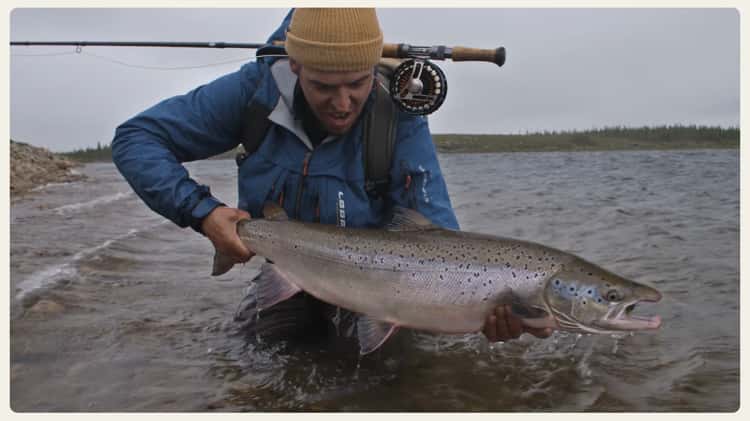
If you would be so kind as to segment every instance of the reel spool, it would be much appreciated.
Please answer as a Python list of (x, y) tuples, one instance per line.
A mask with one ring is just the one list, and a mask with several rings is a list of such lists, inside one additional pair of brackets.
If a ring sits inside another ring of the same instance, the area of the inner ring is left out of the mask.
[(444, 73), (438, 66), (428, 60), (416, 58), (406, 60), (394, 69), (389, 88), (391, 96), (400, 109), (409, 114), (416, 115), (427, 115), (437, 110), (445, 100), (447, 92), (447, 81)]

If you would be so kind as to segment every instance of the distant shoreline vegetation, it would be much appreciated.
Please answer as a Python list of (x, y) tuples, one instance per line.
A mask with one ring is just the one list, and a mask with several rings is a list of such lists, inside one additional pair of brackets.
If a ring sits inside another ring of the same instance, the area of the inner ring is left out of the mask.
[[(523, 134), (432, 134), (438, 151), (442, 153), (473, 153), (583, 151), (702, 149), (739, 149), (739, 128), (727, 128), (700, 126), (678, 126), (643, 127), (635, 128), (615, 127), (581, 131), (548, 131)], [(94, 162), (111, 161), (111, 146), (98, 144), (96, 148), (86, 148), (58, 154), (80, 162)], [(215, 156), (210, 159), (233, 159), (236, 154), (234, 150)]]

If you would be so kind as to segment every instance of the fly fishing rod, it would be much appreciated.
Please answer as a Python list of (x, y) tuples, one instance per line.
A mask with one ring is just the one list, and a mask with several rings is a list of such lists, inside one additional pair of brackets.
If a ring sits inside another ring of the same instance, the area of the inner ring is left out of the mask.
[[(414, 46), (400, 42), (399, 44), (383, 44), (382, 58), (400, 59), (401, 63), (394, 68), (389, 88), (391, 97), (402, 110), (410, 114), (426, 115), (435, 111), (442, 105), (447, 93), (447, 79), (442, 70), (430, 60), (474, 61), (489, 62), (501, 67), (506, 61), (506, 51), (504, 47), (493, 49), (481, 49), (457, 46), (449, 47), (443, 45), (429, 46)], [(223, 49), (256, 49), (256, 58), (271, 55), (286, 55), (283, 41), (276, 41), (270, 44), (266, 43), (200, 42), (150, 42), (128, 41), (117, 42), (113, 41), (11, 41), (10, 46), (75, 46), (78, 53), (84, 47), (93, 46), (138, 47), (210, 48)]]

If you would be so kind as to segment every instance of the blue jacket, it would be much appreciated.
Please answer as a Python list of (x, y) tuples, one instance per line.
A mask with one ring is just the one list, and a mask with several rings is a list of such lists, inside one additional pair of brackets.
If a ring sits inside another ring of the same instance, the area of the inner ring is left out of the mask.
[[(192, 180), (181, 163), (206, 158), (230, 150), (239, 144), (245, 109), (252, 99), (273, 110), (269, 117), (272, 123), (260, 148), (239, 163), (238, 180), (238, 207), (246, 210), (254, 217), (261, 217), (263, 203), (270, 200), (281, 202), (291, 218), (352, 227), (375, 227), (383, 224), (388, 205), (398, 205), (418, 210), (434, 223), (447, 228), (458, 229), (429, 130), (426, 118), (399, 113), (391, 172), (391, 183), (386, 200), (371, 197), (365, 192), (362, 153), (362, 117), (347, 134), (339, 137), (330, 136), (314, 149), (299, 121), (295, 119), (292, 105), (296, 76), (290, 71), (287, 59), (260, 58), (242, 66), (239, 70), (197, 88), (186, 94), (167, 99), (132, 118), (117, 128), (112, 145), (114, 163), (135, 191), (150, 208), (182, 227), (190, 226), (200, 232), (201, 220), (222, 202), (211, 195), (209, 188)], [(283, 39), (288, 17), (268, 41)], [(365, 106), (364, 115), (373, 103), (372, 95)]]

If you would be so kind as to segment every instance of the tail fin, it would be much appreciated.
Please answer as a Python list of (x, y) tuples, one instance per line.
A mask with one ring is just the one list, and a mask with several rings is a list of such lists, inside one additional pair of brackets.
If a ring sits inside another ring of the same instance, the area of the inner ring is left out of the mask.
[(213, 263), (212, 276), (218, 276), (223, 274), (229, 271), (234, 265), (234, 260), (228, 256), (223, 254), (216, 250)]

